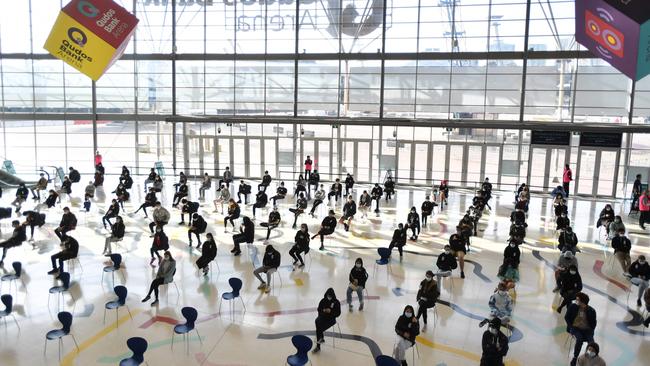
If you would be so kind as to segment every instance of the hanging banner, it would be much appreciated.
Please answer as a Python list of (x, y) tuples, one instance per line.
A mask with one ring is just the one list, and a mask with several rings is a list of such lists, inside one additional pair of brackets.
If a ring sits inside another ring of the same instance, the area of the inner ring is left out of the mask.
[(646, 0), (575, 0), (576, 40), (597, 56), (604, 60), (633, 80), (639, 80), (650, 73), (650, 1)]
[(139, 20), (125, 9), (111, 0), (73, 0), (61, 10), (46, 42), (44, 48), (53, 55), (67, 63), (92, 79), (96, 81), (120, 58), (135, 30)]

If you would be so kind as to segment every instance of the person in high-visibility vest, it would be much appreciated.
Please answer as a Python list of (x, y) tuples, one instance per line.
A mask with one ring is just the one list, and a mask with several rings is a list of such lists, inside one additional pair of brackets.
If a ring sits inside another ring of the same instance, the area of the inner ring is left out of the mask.
[(650, 213), (650, 192), (647, 188), (639, 199), (639, 209), (640, 213), (639, 218), (639, 225), (644, 231), (645, 229), (644, 224), (648, 221), (648, 217)]
[(564, 169), (563, 176), (563, 187), (567, 198), (569, 195), (569, 185), (572, 180), (572, 172), (570, 168), (569, 164), (566, 164)]

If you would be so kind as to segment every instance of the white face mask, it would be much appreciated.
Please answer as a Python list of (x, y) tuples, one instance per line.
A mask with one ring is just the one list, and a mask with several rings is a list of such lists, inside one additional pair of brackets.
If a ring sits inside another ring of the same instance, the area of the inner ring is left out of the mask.
[(359, 263), (358, 263), (356, 264), (355, 265), (356, 268), (360, 268), (363, 266)]
[(505, 296), (507, 293), (507, 291), (499, 290), (498, 293), (500, 295)]
[(578, 272), (574, 271), (570, 271), (571, 276), (572, 275), (574, 275)]
[(497, 329), (493, 327), (489, 327), (488, 329), (491, 334), (496, 335), (498, 333), (498, 329)]
[(433, 279), (433, 277), (426, 277), (427, 282), (428, 281), (432, 281)]
[(640, 266), (641, 265), (645, 265), (646, 262), (644, 261), (639, 261)]
[(405, 312), (404, 314), (407, 318), (411, 318), (413, 314), (411, 313), (413, 312)]
[(445, 250), (446, 255), (447, 254), (451, 254), (451, 250)]
[(515, 245), (514, 243), (510, 243), (509, 245), (512, 249), (513, 247), (514, 249)]
[(331, 301), (332, 299), (332, 297), (330, 296), (325, 297), (327, 298), (327, 300)]
[(586, 350), (586, 355), (590, 358), (592, 358), (596, 356), (596, 353), (590, 350), (588, 350), (587, 352)]

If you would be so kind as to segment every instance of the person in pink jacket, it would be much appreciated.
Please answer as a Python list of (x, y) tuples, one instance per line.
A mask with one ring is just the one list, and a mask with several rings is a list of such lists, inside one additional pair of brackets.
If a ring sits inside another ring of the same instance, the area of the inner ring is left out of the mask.
[(569, 195), (569, 185), (572, 180), (572, 172), (569, 166), (569, 164), (566, 164), (564, 169), (563, 176), (563, 187), (567, 198)]

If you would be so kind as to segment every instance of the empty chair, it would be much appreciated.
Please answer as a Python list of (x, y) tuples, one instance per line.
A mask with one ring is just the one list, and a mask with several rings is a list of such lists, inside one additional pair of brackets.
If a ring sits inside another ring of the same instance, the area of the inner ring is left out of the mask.
[(292, 342), (297, 351), (296, 354), (287, 357), (287, 364), (291, 366), (301, 366), (305, 365), (309, 362), (311, 365), (311, 362), (308, 357), (308, 353), (311, 349), (313, 345), (312, 341), (309, 337), (302, 335), (296, 335), (291, 338)]
[(130, 358), (124, 359), (120, 361), (119, 366), (134, 366), (141, 365), (144, 361), (144, 354), (148, 347), (148, 342), (144, 338), (138, 337), (132, 337), (127, 340), (127, 346), (133, 354)]
[(4, 319), (5, 326), (6, 328), (6, 319), (9, 315), (10, 316), (12, 317), (19, 331), (20, 331), (20, 327), (13, 313), (12, 314), (13, 306), (13, 297), (10, 295), (7, 294), (0, 296), (0, 301), (4, 304), (5, 308), (4, 310), (0, 311), (0, 319)]
[[(73, 301), (75, 301), (74, 296), (70, 293), (69, 289), (70, 285), (70, 274), (67, 272), (60, 273), (58, 278), (62, 284), (61, 286), (54, 286), (49, 289), (48, 302), (48, 308), (50, 303), (50, 295), (55, 294), (60, 295), (60, 299), (63, 300), (64, 293), (68, 293)], [(57, 307), (59, 304), (59, 299), (57, 296)]]
[(59, 362), (61, 359), (61, 350), (63, 346), (63, 337), (69, 335), (72, 337), (78, 352), (79, 351), (79, 347), (75, 337), (70, 331), (73, 318), (72, 314), (64, 311), (65, 312), (59, 312), (57, 316), (60, 323), (61, 323), (62, 327), (61, 329), (52, 330), (46, 333), (46, 337), (44, 351), (44, 356), (46, 353), (48, 340), (58, 340), (59, 342), (58, 352)]
[(400, 364), (398, 361), (391, 357), (386, 355), (379, 355), (375, 360), (376, 366), (400, 366)]
[(11, 284), (19, 278), (25, 288), (25, 291), (27, 291), (24, 281), (22, 277), (22, 263), (20, 262), (13, 262), (12, 265), (14, 272), (13, 274), (9, 274), (5, 275), (0, 278), (0, 294), (2, 291), (2, 284), (6, 281), (10, 282), (9, 283), (10, 289), (9, 291), (11, 292)]
[[(129, 308), (126, 304), (126, 300), (128, 293), (128, 289), (124, 286), (120, 285), (114, 287), (114, 291), (118, 298), (116, 300), (105, 303), (104, 316), (104, 324), (106, 320), (106, 310), (108, 309), (112, 310), (113, 308), (116, 312), (116, 321), (119, 320), (119, 308), (123, 306), (126, 308), (132, 320), (133, 320), (132, 315)], [(119, 327), (119, 322), (117, 322), (117, 326)]]
[(236, 298), (240, 299), (245, 313), (246, 308), (243, 300), (240, 295), (240, 291), (243, 285), (243, 284), (240, 278), (231, 277), (228, 282), (232, 289), (232, 291), (223, 293), (220, 301), (219, 310), (220, 314), (221, 304), (223, 300), (229, 301), (231, 315), (234, 317), (234, 308), (232, 303)]
[(192, 307), (183, 307), (181, 312), (186, 321), (184, 324), (175, 325), (173, 330), (171, 347), (173, 350), (174, 340), (174, 335), (179, 334), (183, 335), (186, 342), (187, 353), (189, 353), (189, 337), (186, 335), (193, 330), (196, 332), (200, 342), (202, 345), (202, 341), (198, 331), (195, 327), (195, 322), (198, 316), (198, 313), (196, 309)]
[(110, 258), (113, 263), (113, 265), (103, 267), (102, 278), (102, 282), (103, 284), (104, 274), (106, 273), (110, 273), (112, 278), (112, 283), (113, 287), (115, 285), (114, 278), (114, 273), (117, 271), (122, 274), (123, 280), (124, 283), (125, 281), (124, 275), (121, 271), (122, 256), (120, 254), (114, 253), (115, 254), (110, 254)]

